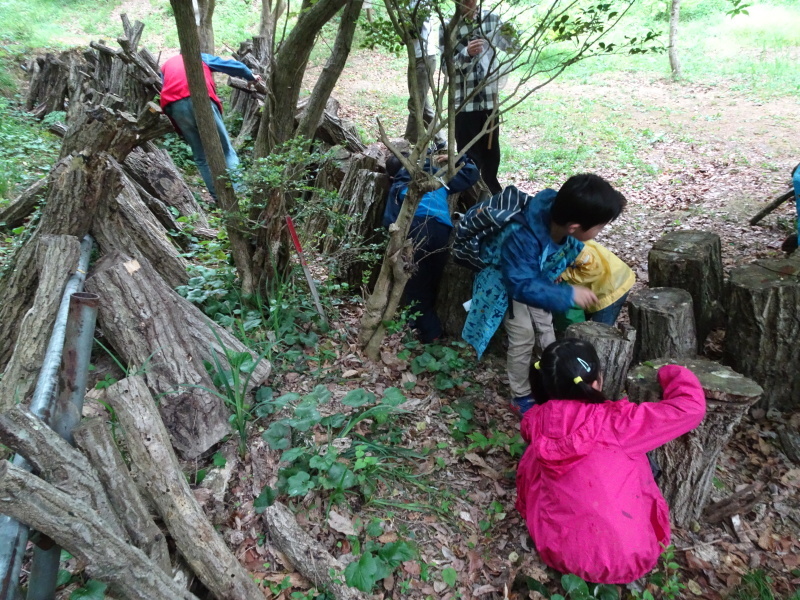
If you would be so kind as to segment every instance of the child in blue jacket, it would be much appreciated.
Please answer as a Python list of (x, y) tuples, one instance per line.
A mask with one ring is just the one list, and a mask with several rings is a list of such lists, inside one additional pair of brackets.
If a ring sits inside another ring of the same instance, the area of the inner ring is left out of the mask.
[[(576, 285), (561, 285), (555, 282), (568, 266), (572, 265), (583, 248), (583, 242), (593, 239), (611, 221), (617, 218), (626, 205), (626, 198), (597, 174), (581, 174), (569, 178), (559, 190), (546, 189), (528, 199), (523, 212), (524, 225), (516, 224), (504, 228), (481, 245), (481, 259), (489, 266), (477, 274), (474, 282), (472, 303), (463, 332), (463, 338), (475, 347), (480, 357), (500, 323), (504, 321), (508, 337), (507, 371), (512, 398), (511, 409), (522, 414), (532, 405), (529, 373), (532, 356), (536, 345), (542, 350), (555, 341), (552, 320), (552, 312), (566, 312), (573, 304), (585, 308), (597, 303), (597, 296), (588, 288)], [(507, 187), (502, 194), (524, 194), (513, 187)]]
[[(435, 311), (435, 304), (439, 285), (448, 256), (447, 250), (453, 226), (447, 199), (448, 195), (462, 192), (473, 186), (480, 177), (479, 168), (466, 155), (457, 162), (458, 171), (448, 184), (423, 195), (413, 218), (408, 236), (414, 243), (414, 259), (417, 269), (406, 284), (403, 301), (412, 311), (420, 314), (411, 323), (423, 343), (430, 343), (443, 335), (441, 323)], [(386, 169), (392, 180), (383, 220), (384, 226), (388, 228), (397, 219), (410, 182), (410, 174), (393, 155), (387, 161)], [(446, 155), (430, 156), (426, 159), (424, 170), (434, 174), (447, 160)]]

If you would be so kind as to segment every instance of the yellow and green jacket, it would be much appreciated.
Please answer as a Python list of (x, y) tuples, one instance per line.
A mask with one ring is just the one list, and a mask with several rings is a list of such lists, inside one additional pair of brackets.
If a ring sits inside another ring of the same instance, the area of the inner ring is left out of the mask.
[(618, 300), (631, 289), (635, 281), (635, 276), (631, 268), (608, 249), (596, 242), (591, 240), (586, 242), (582, 251), (571, 265), (562, 273), (562, 281), (574, 285), (579, 285), (589, 288), (598, 298), (598, 302), (585, 310), (589, 313), (594, 313), (609, 306)]

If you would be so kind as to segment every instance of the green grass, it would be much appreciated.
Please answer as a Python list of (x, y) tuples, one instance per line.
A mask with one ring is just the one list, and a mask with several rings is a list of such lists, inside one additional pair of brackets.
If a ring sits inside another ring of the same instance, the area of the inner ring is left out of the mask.
[(8, 99), (0, 97), (0, 204), (6, 199), (12, 198), (26, 185), (46, 174), (57, 156), (60, 140), (45, 131), (41, 125), (25, 114), (15, 109)]

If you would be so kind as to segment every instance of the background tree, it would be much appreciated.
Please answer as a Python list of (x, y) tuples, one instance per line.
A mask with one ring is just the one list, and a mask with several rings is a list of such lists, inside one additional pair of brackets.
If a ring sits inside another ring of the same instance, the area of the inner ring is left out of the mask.
[(678, 38), (678, 30), (681, 0), (671, 0), (670, 20), (669, 31), (669, 46), (668, 54), (673, 78), (680, 78), (681, 74), (681, 68), (678, 56), (677, 48)]
[(213, 24), (213, 16), (215, 8), (216, 0), (193, 0), (193, 6), (195, 14), (195, 18), (198, 28), (200, 51), (206, 53), (211, 54), (215, 54), (215, 44)]
[[(454, 49), (457, 42), (453, 35), (460, 21), (451, 3), (434, 0), (421, 8), (401, 0), (384, 0), (388, 19), (375, 21), (371, 30), (374, 42), (405, 47), (409, 61), (409, 77), (414, 83), (414, 42), (417, 36), (411, 24), (424, 21), (411, 11), (425, 10), (434, 15), (443, 31), (441, 75), (430, 74), (435, 115), (426, 129), (421, 125), (417, 143), (406, 159), (381, 128), (381, 139), (411, 174), (411, 182), (397, 221), (390, 229), (389, 241), (374, 291), (367, 300), (358, 338), (368, 355), (376, 359), (385, 333), (384, 323), (393, 319), (400, 304), (404, 287), (414, 266), (410, 249), (406, 240), (413, 215), (423, 194), (455, 174), (457, 160), (478, 139), (497, 126), (502, 116), (560, 75), (570, 66), (591, 56), (624, 52), (633, 54), (663, 50), (654, 43), (657, 34), (651, 31), (640, 37), (623, 36), (617, 41), (607, 41), (608, 36), (634, 4), (636, 0), (619, 0), (580, 7), (568, 0), (550, 0), (542, 5), (526, 6), (499, 3), (487, 9), (498, 14), (507, 27), (503, 34), (514, 38), (511, 47), (501, 54), (495, 40), (487, 40), (490, 51), (494, 53), (484, 80), (465, 101), (502, 77), (513, 75), (512, 86), (500, 99), (492, 117), (472, 142), (455, 153), (455, 92), (446, 83), (455, 79)], [(426, 150), (441, 124), (447, 124), (449, 157), (447, 166), (433, 176), (423, 171)], [(414, 98), (418, 111), (424, 104), (424, 98)], [(479, 3), (478, 10), (486, 10), (488, 6)], [(422, 123), (422, 115), (418, 114), (418, 123)]]

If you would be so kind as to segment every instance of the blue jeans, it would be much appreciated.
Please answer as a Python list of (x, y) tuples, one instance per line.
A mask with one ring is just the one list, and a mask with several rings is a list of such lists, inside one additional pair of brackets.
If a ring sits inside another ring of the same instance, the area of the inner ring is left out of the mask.
[[(191, 98), (185, 98), (168, 104), (165, 108), (166, 114), (170, 117), (192, 149), (194, 161), (209, 192), (216, 199), (212, 174), (209, 168), (196, 121)], [(209, 100), (212, 106), (217, 130), (219, 134), (227, 169), (233, 177), (240, 161), (231, 143), (218, 107), (214, 102)], [(234, 190), (238, 187), (234, 182)]]
[(613, 326), (614, 325), (629, 293), (626, 292), (620, 299), (607, 307), (589, 315), (588, 314), (589, 320)]

